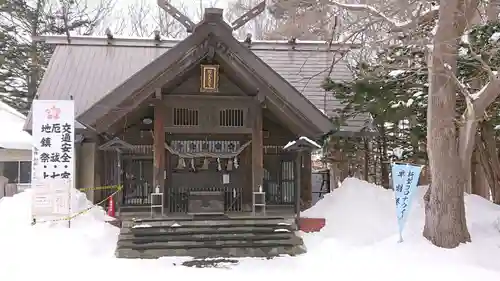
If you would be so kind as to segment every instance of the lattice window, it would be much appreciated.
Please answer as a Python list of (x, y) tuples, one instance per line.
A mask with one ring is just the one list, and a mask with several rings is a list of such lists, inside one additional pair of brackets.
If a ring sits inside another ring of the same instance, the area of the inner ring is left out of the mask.
[(173, 111), (173, 125), (176, 126), (198, 126), (199, 124), (199, 112), (197, 109), (183, 108), (174, 108)]
[(224, 109), (219, 111), (219, 126), (224, 127), (243, 127), (244, 125), (244, 111), (241, 109)]
[(217, 153), (232, 153), (236, 151), (241, 147), (239, 141), (225, 140), (216, 141), (212, 140), (174, 140), (169, 144), (172, 148), (181, 153), (200, 153), (204, 152)]

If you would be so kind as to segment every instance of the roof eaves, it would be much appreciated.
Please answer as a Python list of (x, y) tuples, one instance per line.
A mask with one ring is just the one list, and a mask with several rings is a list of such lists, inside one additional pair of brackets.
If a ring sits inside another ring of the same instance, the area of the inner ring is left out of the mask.
[[(106, 37), (90, 36), (77, 36), (71, 37), (69, 42), (66, 36), (60, 35), (46, 35), (33, 37), (34, 41), (42, 42), (47, 44), (62, 45), (102, 46), (142, 47), (171, 48), (185, 39), (171, 39), (167, 38), (160, 41), (155, 40), (151, 38), (125, 37), (110, 39)], [(334, 43), (330, 44), (324, 41), (298, 41), (293, 44), (288, 43), (288, 41), (278, 40), (255, 40), (249, 45), (249, 49), (254, 50), (294, 51), (307, 51), (330, 52), (336, 52), (340, 50), (347, 50), (359, 48), (359, 44)]]
[[(225, 44), (234, 52), (237, 57), (243, 58), (247, 57), (252, 59), (247, 59), (246, 64), (252, 71), (268, 78), (275, 77), (276, 82), (271, 88), (275, 88), (275, 92), (283, 94), (293, 94), (288, 99), (286, 96), (282, 97), (285, 102), (291, 105), (299, 111), (303, 118), (311, 122), (324, 134), (330, 132), (334, 127), (332, 123), (327, 116), (320, 111), (311, 101), (302, 95), (299, 91), (267, 64), (258, 56), (255, 53), (239, 44), (235, 43), (234, 37), (233, 40), (229, 39)], [(214, 27), (213, 31), (215, 35), (223, 40), (224, 40), (224, 32)], [(305, 112), (309, 112), (311, 116), (305, 116)], [(272, 76), (268, 77), (265, 75)]]

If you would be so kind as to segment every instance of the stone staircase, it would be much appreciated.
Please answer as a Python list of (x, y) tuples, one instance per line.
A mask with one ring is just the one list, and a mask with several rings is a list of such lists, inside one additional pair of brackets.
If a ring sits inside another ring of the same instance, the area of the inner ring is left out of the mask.
[(167, 218), (157, 219), (126, 219), (122, 221), (122, 226), (115, 255), (119, 258), (157, 258), (167, 256), (189, 256), (197, 258), (218, 257), (272, 257), (282, 255), (298, 255), (306, 252), (302, 239), (295, 234), (297, 227), (293, 218), (273, 217), (231, 217), (221, 216), (215, 217), (195, 216), (190, 218), (174, 219)]

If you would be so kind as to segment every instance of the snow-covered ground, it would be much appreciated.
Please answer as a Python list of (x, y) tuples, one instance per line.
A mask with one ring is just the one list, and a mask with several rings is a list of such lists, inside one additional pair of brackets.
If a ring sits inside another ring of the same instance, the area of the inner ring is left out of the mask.
[[(71, 228), (55, 225), (30, 226), (30, 190), (10, 198), (3, 198), (0, 202), (0, 281), (29, 280), (112, 280), (152, 280), (180, 278), (187, 280), (191, 278), (202, 278), (206, 280), (229, 277), (245, 280), (285, 278), (292, 280), (317, 279), (342, 280), (420, 280), (500, 280), (500, 207), (475, 196), (466, 196), (468, 222), (473, 242), (452, 250), (440, 249), (429, 244), (421, 235), (423, 224), (423, 204), (421, 196), (415, 196), (416, 200), (406, 226), (403, 243), (397, 243), (398, 238), (395, 205), (392, 192), (362, 181), (350, 178), (344, 181), (341, 188), (328, 195), (313, 208), (304, 212), (304, 216), (327, 218), (327, 226), (319, 233), (303, 234), (309, 252), (301, 256), (276, 258), (271, 260), (255, 259), (241, 259), (238, 264), (215, 268), (194, 268), (179, 265), (187, 258), (167, 258), (155, 260), (121, 260), (114, 258), (114, 248), (119, 230), (105, 222), (108, 218), (101, 209), (95, 208), (90, 212), (75, 219)], [(84, 209), (89, 204), (82, 195), (78, 199), (79, 208)], [(425, 187), (418, 189), (422, 196)]]

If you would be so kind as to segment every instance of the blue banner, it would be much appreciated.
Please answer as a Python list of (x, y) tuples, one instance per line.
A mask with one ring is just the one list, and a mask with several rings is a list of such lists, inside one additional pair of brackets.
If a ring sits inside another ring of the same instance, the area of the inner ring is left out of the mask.
[(407, 164), (392, 164), (392, 174), (393, 188), (395, 193), (395, 197), (397, 214), (399, 232), (400, 238), (400, 242), (403, 241), (402, 234), (407, 217), (411, 207), (412, 198), (417, 186), (419, 180), (421, 169), (423, 167)]

